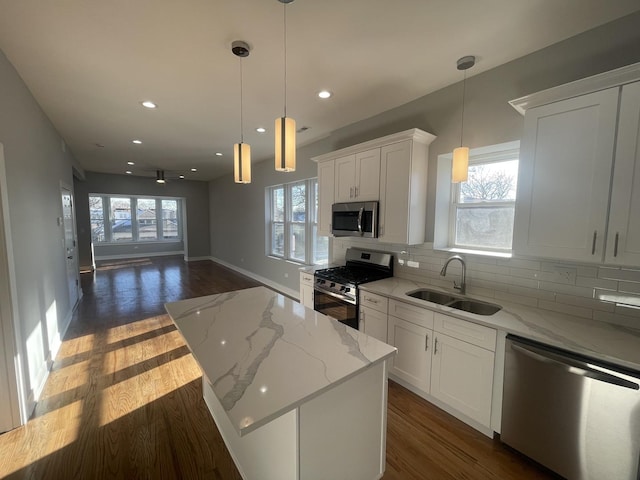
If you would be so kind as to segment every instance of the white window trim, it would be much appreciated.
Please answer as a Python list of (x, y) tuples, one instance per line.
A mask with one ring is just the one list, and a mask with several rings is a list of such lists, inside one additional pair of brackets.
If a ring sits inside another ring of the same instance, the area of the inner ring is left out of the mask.
[[(317, 229), (317, 216), (314, 210), (314, 187), (317, 183), (317, 177), (300, 180), (292, 182), (270, 186), (265, 188), (266, 220), (266, 229), (265, 236), (266, 256), (298, 265), (314, 265), (315, 253), (313, 248), (314, 244), (314, 233)], [(304, 222), (294, 222), (292, 218), (293, 209), (291, 203), (291, 189), (296, 185), (305, 184), (305, 199), (306, 203), (305, 220), (305, 257), (304, 261), (294, 258), (290, 254), (290, 248), (291, 226), (295, 224), (301, 226)], [(284, 232), (283, 255), (274, 252), (272, 243), (274, 222), (273, 219), (273, 191), (279, 188), (284, 188)]]
[[(503, 258), (511, 258), (513, 249), (502, 249), (463, 247), (454, 245), (455, 233), (455, 218), (456, 208), (455, 201), (459, 188), (459, 184), (451, 184), (452, 153), (438, 155), (436, 187), (436, 208), (433, 249), (437, 250), (475, 255), (489, 256)], [(471, 149), (469, 153), (469, 164), (490, 163), (504, 161), (519, 157), (520, 141), (513, 141), (500, 144)], [(503, 206), (512, 203), (515, 207), (515, 200), (511, 202), (491, 202), (475, 204), (464, 204), (470, 208), (477, 208), (495, 205)]]
[[(178, 243), (183, 241), (183, 229), (182, 206), (183, 199), (178, 197), (172, 197), (152, 195), (105, 194), (97, 193), (89, 193), (88, 197), (102, 197), (103, 223), (105, 241), (91, 241), (97, 245), (105, 246), (116, 245), (149, 244), (158, 243), (162, 244), (171, 243)], [(110, 208), (110, 200), (113, 198), (124, 198), (130, 200), (131, 216), (132, 239), (128, 240), (116, 241), (112, 240)], [(137, 205), (137, 199), (152, 199), (156, 201), (156, 223), (157, 239), (141, 240), (138, 238)], [(177, 202), (177, 206), (176, 215), (178, 223), (178, 237), (163, 239), (162, 220), (162, 200), (172, 200)], [(160, 217), (158, 217), (158, 212), (160, 212)], [(91, 212), (89, 217), (91, 220)], [(90, 232), (91, 236), (94, 232)]]

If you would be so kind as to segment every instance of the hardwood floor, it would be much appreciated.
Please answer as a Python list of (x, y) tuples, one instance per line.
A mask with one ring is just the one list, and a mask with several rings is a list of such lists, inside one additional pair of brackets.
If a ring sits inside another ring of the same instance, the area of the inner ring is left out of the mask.
[[(0, 436), (0, 477), (14, 479), (98, 479), (102, 478), (143, 479), (200, 479), (235, 480), (240, 478), (202, 398), (201, 373), (178, 332), (162, 308), (165, 302), (256, 286), (256, 282), (209, 261), (185, 263), (180, 256), (109, 263), (100, 267), (96, 272), (82, 275), (83, 298), (71, 323), (33, 416), (27, 425)], [(535, 479), (553, 477), (521, 455), (478, 433), (395, 383), (389, 382), (389, 396), (386, 480), (435, 479)]]

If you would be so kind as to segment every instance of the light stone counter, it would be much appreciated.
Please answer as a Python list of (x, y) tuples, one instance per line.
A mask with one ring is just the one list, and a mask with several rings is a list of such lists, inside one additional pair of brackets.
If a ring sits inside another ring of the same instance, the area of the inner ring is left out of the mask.
[(166, 304), (166, 309), (184, 338), (221, 404), (239, 434), (244, 435), (372, 365), (390, 358), (396, 349), (304, 306), (265, 287), (257, 287), (249, 289), (190, 299)]
[(477, 315), (407, 296), (406, 293), (419, 288), (426, 288), (456, 295), (457, 293), (441, 289), (434, 286), (400, 278), (394, 277), (361, 285), (360, 289), (460, 318), (553, 346), (589, 356), (635, 370), (640, 370), (640, 330), (572, 316), (541, 309), (470, 295), (469, 298), (475, 298), (482, 301), (499, 304), (503, 307), (498, 313), (488, 316)]

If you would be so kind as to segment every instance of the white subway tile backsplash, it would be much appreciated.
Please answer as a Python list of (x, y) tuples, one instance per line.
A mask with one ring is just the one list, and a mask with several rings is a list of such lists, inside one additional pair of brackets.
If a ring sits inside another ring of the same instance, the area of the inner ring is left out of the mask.
[(640, 282), (640, 270), (636, 270), (616, 268), (604, 267), (599, 268), (598, 278), (627, 281), (634, 282)]
[(580, 296), (589, 298), (593, 298), (593, 288), (583, 287), (547, 282), (539, 282), (539, 289), (558, 293), (562, 293), (570, 295)]
[(624, 282), (620, 281), (618, 285), (618, 291), (622, 292), (631, 293), (635, 293), (640, 294), (640, 283), (630, 282)]
[(617, 290), (618, 286), (618, 282), (614, 280), (602, 279), (583, 277), (578, 277), (576, 281), (576, 285), (579, 286), (593, 288), (597, 288), (609, 290)]
[[(467, 293), (501, 301), (517, 303), (581, 317), (595, 319), (640, 329), (640, 310), (622, 304), (638, 302), (640, 306), (640, 269), (575, 264), (562, 261), (474, 256), (462, 254), (467, 263)], [(453, 282), (460, 283), (461, 265), (455, 261), (449, 265), (446, 277), (440, 276), (440, 270), (452, 253), (444, 251), (434, 251), (431, 243), (416, 246), (394, 245), (382, 245), (355, 239), (333, 239), (333, 262), (343, 263), (346, 248), (352, 246), (393, 252), (396, 257), (419, 262), (419, 268), (412, 268), (395, 263), (395, 275), (410, 280), (429, 284), (453, 292)]]

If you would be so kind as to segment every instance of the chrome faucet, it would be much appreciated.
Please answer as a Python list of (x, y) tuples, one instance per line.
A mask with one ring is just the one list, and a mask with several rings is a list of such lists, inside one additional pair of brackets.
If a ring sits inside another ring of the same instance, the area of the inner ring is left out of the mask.
[(461, 282), (459, 286), (454, 280), (454, 289), (458, 289), (463, 296), (466, 291), (466, 265), (464, 259), (458, 255), (454, 255), (447, 259), (443, 267), (440, 272), (440, 276), (446, 276), (447, 268), (450, 262), (454, 260), (459, 260), (462, 266)]

